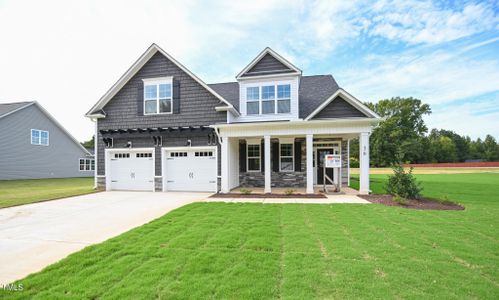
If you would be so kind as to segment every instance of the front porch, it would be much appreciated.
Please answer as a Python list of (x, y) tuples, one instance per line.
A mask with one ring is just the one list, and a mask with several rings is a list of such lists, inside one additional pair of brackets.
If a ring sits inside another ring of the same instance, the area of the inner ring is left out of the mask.
[[(291, 189), (303, 191), (308, 194), (316, 193), (323, 186), (324, 178), (323, 159), (326, 154), (341, 154), (341, 169), (326, 169), (326, 175), (342, 188), (349, 187), (349, 144), (351, 139), (358, 137), (360, 142), (360, 151), (359, 155), (360, 167), (360, 194), (369, 194), (369, 135), (371, 128), (370, 124), (358, 123), (353, 120), (344, 121), (344, 123), (332, 121), (294, 122), (285, 122), (250, 124), (231, 124), (214, 126), (220, 139), (221, 147), (221, 187), (220, 192), (226, 193), (243, 188), (254, 190), (263, 188), (263, 193), (274, 193), (277, 188), (279, 192)], [(351, 123), (357, 123), (354, 128)]]

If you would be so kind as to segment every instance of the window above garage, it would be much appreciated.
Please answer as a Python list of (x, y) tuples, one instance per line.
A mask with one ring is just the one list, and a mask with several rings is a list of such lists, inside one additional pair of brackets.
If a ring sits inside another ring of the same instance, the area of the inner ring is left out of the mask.
[(172, 77), (163, 77), (161, 78), (143, 79), (144, 85), (144, 111), (143, 109), (145, 115), (158, 114), (171, 114), (173, 111), (173, 88)]

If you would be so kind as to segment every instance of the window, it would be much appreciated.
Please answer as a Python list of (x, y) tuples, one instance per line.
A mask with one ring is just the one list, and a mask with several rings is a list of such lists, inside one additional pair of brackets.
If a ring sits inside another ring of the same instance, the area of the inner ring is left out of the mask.
[(114, 158), (130, 158), (130, 153), (115, 153), (114, 156)]
[(280, 171), (285, 172), (293, 172), (294, 170), (294, 154), (293, 156), (294, 150), (294, 144), (280, 144)]
[(211, 151), (206, 151), (202, 152), (195, 152), (195, 156), (198, 157), (209, 157), (213, 156), (213, 152)]
[(248, 144), (247, 147), (247, 168), (248, 172), (259, 172), (260, 170), (260, 144)]
[(172, 113), (172, 78), (165, 78), (167, 79), (144, 80), (144, 114), (157, 114)]
[(247, 90), (247, 114), (250, 115), (255, 114), (259, 114), (259, 102), (260, 98), (259, 91), (259, 87), (248, 87)]
[(49, 144), (49, 132), (47, 131), (39, 130), (35, 129), (31, 129), (31, 144), (34, 145), (41, 145), (48, 146)]
[(93, 159), (85, 159), (81, 158), (80, 160), (79, 158), (79, 170), (82, 171), (94, 171), (95, 169), (95, 160)]
[(284, 85), (278, 85), (277, 88), (277, 105), (278, 107), (277, 112), (280, 113), (290, 113), (290, 100), (291, 96), (290, 91), (290, 86), (291, 85), (288, 84)]
[(136, 158), (150, 158), (152, 157), (152, 153), (148, 152), (150, 153), (136, 153)]
[(267, 114), (274, 113), (275, 111), (275, 86), (271, 85), (273, 86), (263, 86), (262, 89), (262, 114)]
[(187, 152), (171, 152), (170, 155), (170, 157), (187, 157)]
[[(291, 113), (291, 84), (279, 84), (277, 85), (264, 85), (260, 87), (259, 86), (247, 87), (246, 92), (246, 103), (247, 115), (273, 114), (278, 113)], [(261, 111), (259, 110), (261, 105)]]

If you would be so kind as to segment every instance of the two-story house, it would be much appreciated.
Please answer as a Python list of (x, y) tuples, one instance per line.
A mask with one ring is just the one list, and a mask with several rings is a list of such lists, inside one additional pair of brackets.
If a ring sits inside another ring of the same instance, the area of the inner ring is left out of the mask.
[(95, 121), (96, 135), (96, 186), (112, 190), (183, 191), (209, 191), (226, 193), (237, 187), (263, 187), (265, 192), (271, 192), (273, 187), (304, 187), (307, 193), (313, 193), (316, 185), (323, 184), (324, 176), (323, 162), (325, 154), (341, 154), (342, 166), (341, 171), (326, 170), (326, 175), (338, 183), (347, 184), (349, 179), (349, 139), (360, 138), (360, 193), (369, 193), (369, 133), (380, 120), (379, 116), (337, 85), (332, 75), (303, 76), (302, 71), (270, 48), (266, 48), (237, 75), (235, 82), (207, 84), (154, 43), (85, 115)]

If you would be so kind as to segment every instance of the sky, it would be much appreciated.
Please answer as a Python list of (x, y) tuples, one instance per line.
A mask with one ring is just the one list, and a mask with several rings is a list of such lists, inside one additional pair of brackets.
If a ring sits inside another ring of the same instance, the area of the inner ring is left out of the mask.
[(433, 113), (425, 119), (429, 128), (443, 128), (476, 138), (491, 134), (499, 141), (499, 1), (391, 1), (315, 0), (189, 1), (92, 1), (45, 1), (0, 0), (0, 103), (37, 100), (70, 132), (80, 141), (90, 139), (94, 131), (93, 123), (83, 116), (152, 43), (156, 43), (207, 83), (235, 81), (235, 77), (260, 51), (269, 46), (303, 70), (303, 75), (332, 74), (340, 86), (361, 100), (372, 102), (393, 97), (415, 97), (431, 105)]

